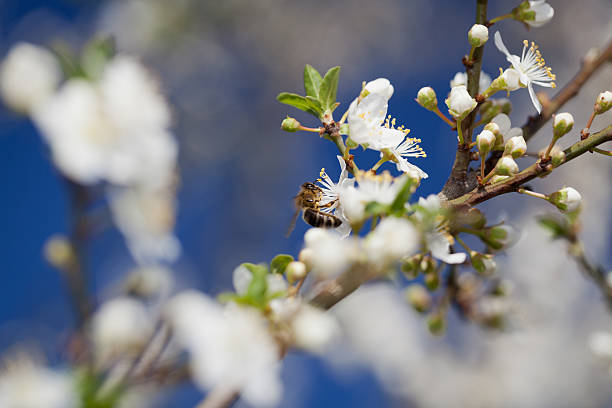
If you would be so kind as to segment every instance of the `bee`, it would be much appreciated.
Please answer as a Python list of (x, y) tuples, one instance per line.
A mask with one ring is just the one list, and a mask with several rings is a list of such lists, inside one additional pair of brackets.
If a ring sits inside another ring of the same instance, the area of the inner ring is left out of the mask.
[(294, 202), (296, 209), (287, 233), (288, 237), (293, 230), (298, 216), (301, 210), (303, 220), (308, 224), (314, 227), (331, 228), (335, 228), (341, 225), (342, 221), (337, 217), (320, 209), (325, 208), (330, 208), (336, 201), (332, 201), (324, 205), (320, 205), (323, 195), (322, 189), (313, 183), (307, 182), (301, 185), (299, 193), (294, 198)]

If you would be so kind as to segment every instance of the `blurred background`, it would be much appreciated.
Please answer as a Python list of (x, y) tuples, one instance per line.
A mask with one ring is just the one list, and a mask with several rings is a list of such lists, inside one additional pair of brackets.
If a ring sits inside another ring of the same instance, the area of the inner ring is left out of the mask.
[[(70, 0), (0, 1), (0, 55), (20, 40), (48, 46), (59, 41), (78, 49), (95, 33), (114, 35), (119, 51), (138, 56), (159, 78), (174, 110), (174, 132), (179, 141), (181, 174), (176, 232), (184, 252), (173, 268), (178, 288), (194, 287), (213, 295), (231, 288), (231, 273), (239, 263), (269, 261), (276, 253), (298, 254), (306, 226), (301, 221), (289, 239), (284, 237), (293, 212), (292, 199), (302, 182), (314, 180), (323, 166), (334, 180), (338, 175), (335, 145), (309, 133), (281, 132), (280, 121), (289, 113), (307, 126), (317, 126), (311, 117), (274, 100), (279, 91), (302, 92), (302, 69), (307, 62), (323, 72), (334, 65), (341, 65), (338, 112), (343, 112), (361, 89), (361, 82), (386, 76), (396, 88), (388, 111), (419, 138), (428, 157), (412, 161), (428, 173), (415, 198), (439, 192), (449, 173), (456, 146), (455, 137), (443, 122), (412, 100), (421, 86), (433, 86), (442, 102), (468, 48), (465, 34), (474, 21), (474, 2), (433, 0), (328, 1), (272, 0), (247, 1), (155, 0), (86, 1)], [(520, 310), (516, 326), (504, 333), (491, 333), (454, 319), (444, 339), (429, 337), (424, 324), (389, 287), (374, 284), (351, 297), (335, 311), (353, 340), (324, 360), (297, 353), (290, 353), (283, 366), (284, 407), (332, 406), (469, 406), (532, 407), (608, 406), (612, 401), (612, 381), (606, 365), (591, 355), (586, 342), (592, 331), (612, 329), (612, 322), (595, 288), (581, 276), (560, 243), (551, 243), (532, 218), (550, 210), (548, 204), (522, 196), (503, 196), (483, 205), (494, 221), (506, 218), (523, 232), (521, 240), (508, 254), (498, 273), (515, 283), (515, 299)], [(42, 246), (50, 234), (67, 232), (69, 211), (65, 185), (52, 166), (46, 147), (31, 122), (0, 106), (0, 181), (3, 197), (0, 218), (0, 269), (3, 279), (0, 288), (0, 352), (17, 343), (34, 343), (56, 362), (72, 323), (68, 301), (59, 274), (43, 260)], [(556, 12), (553, 21), (542, 28), (529, 30), (512, 20), (496, 24), (510, 50), (519, 53), (524, 38), (537, 42), (562, 87), (579, 68), (581, 58), (591, 47), (604, 45), (612, 36), (612, 0), (560, 1), (550, 1)], [(589, 255), (610, 266), (610, 159), (591, 154), (569, 164), (553, 176), (533, 183), (534, 190), (549, 193), (566, 184), (577, 188), (585, 198), (584, 235)], [(117, 230), (108, 229), (94, 239), (88, 262), (92, 287), (103, 300), (134, 264)], [(612, 67), (608, 63), (563, 110), (573, 113), (578, 130), (586, 124), (596, 94), (612, 87)], [(193, 406), (202, 395), (188, 384), (164, 394), (160, 407)], [(526, 91), (512, 93), (512, 125), (520, 127), (534, 110)], [(507, 62), (490, 42), (485, 48), (483, 69), (494, 76)], [(505, 14), (519, 2), (489, 0), (489, 17)], [(549, 126), (529, 143), (530, 152), (549, 144)], [(610, 112), (593, 123), (595, 131), (610, 123)], [(359, 161), (373, 164), (378, 158), (367, 151)], [(355, 310), (362, 310), (360, 322), (354, 322)]]

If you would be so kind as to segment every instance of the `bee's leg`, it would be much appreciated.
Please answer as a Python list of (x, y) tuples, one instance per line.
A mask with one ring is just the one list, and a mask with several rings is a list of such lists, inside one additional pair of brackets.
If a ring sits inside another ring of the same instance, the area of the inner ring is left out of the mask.
[(318, 206), (320, 207), (318, 208), (327, 208), (331, 207), (337, 203), (338, 201), (338, 199), (335, 199), (326, 204)]

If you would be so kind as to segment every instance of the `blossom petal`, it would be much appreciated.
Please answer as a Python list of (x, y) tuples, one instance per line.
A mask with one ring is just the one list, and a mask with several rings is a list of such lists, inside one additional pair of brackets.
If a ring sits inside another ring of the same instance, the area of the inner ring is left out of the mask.
[(528, 86), (529, 94), (534, 105), (534, 106), (538, 112), (539, 113), (541, 113), (542, 108), (541, 104), (538, 99), (531, 83), (529, 83)]

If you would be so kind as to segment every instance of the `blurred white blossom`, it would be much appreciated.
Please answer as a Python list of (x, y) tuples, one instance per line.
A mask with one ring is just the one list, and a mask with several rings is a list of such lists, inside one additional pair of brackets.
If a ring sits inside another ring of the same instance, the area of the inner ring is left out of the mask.
[(17, 111), (24, 113), (29, 113), (51, 96), (59, 84), (62, 75), (60, 66), (56, 59), (50, 52), (43, 48), (29, 43), (19, 43), (12, 47), (0, 68), (0, 91), (6, 104)]
[(265, 320), (257, 311), (239, 306), (233, 303), (222, 306), (205, 295), (195, 291), (187, 291), (181, 293), (172, 299), (167, 306), (167, 316), (181, 345), (189, 351), (193, 378), (197, 386), (206, 391), (219, 387), (239, 390), (245, 401), (255, 406), (272, 406), (278, 404), (282, 393), (282, 384), (279, 377), (280, 367), (278, 346), (268, 332)]
[(420, 242), (420, 237), (416, 229), (411, 222), (403, 218), (391, 217), (386, 217), (378, 224), (376, 228), (365, 237), (363, 243), (365, 253), (369, 262), (378, 267), (383, 267), (397, 261), (401, 258), (411, 255), (415, 252)]
[(130, 251), (138, 263), (145, 265), (156, 264), (160, 262), (171, 262), (177, 259), (181, 251), (180, 243), (173, 233), (175, 221), (175, 197), (169, 189), (151, 190), (140, 188), (119, 188), (112, 191), (109, 198), (112, 216), (117, 227), (125, 237)]
[(309, 253), (308, 259), (304, 261), (315, 273), (324, 277), (330, 277), (338, 274), (342, 272), (354, 262), (360, 256), (358, 241), (352, 237), (343, 238), (339, 233), (320, 228), (311, 228), (304, 235), (305, 248)]
[(107, 362), (111, 358), (126, 353), (135, 353), (146, 344), (153, 331), (153, 321), (144, 304), (136, 299), (128, 297), (119, 297), (103, 303), (93, 316), (91, 322), (91, 338), (96, 352), (101, 362)]
[(69, 79), (58, 91), (35, 110), (33, 118), (50, 146), (55, 163), (65, 175), (79, 183), (92, 184), (103, 180), (118, 185), (138, 185), (157, 188), (170, 184), (176, 164), (177, 148), (176, 142), (169, 132), (170, 118), (169, 109), (159, 91), (157, 84), (149, 73), (133, 57), (117, 56), (108, 63), (99, 82), (95, 83), (79, 79)]
[(53, 370), (37, 363), (25, 355), (7, 357), (0, 369), (0, 407), (7, 408), (78, 408), (78, 397), (75, 378), (71, 377), (67, 372)]

